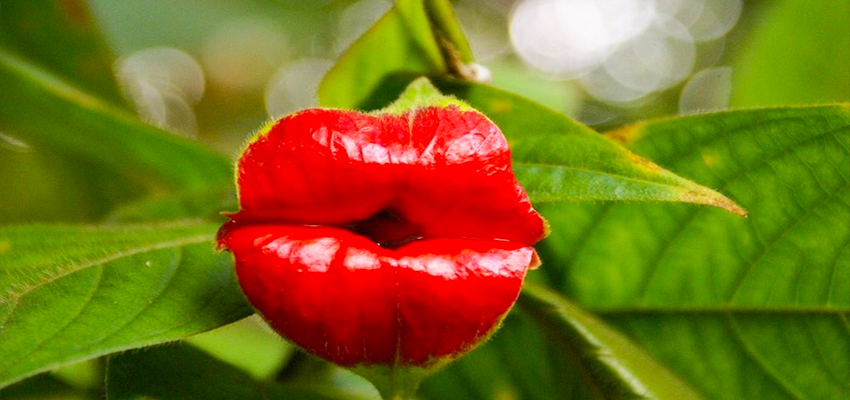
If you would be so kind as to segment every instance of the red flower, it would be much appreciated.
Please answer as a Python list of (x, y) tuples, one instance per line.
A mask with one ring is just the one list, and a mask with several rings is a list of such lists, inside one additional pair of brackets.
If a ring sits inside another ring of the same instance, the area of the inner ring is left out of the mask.
[(537, 261), (531, 245), (545, 236), (545, 224), (512, 174), (508, 144), (500, 131), (488, 118), (455, 100), (442, 99), (435, 105), (370, 114), (328, 109), (312, 109), (290, 115), (268, 126), (248, 145), (238, 163), (239, 210), (219, 233), (219, 245), (233, 252), (239, 281), (247, 298), (278, 332), (312, 353), (344, 366), (386, 365), (428, 367), (462, 354), (487, 337), (514, 303), (527, 269)]

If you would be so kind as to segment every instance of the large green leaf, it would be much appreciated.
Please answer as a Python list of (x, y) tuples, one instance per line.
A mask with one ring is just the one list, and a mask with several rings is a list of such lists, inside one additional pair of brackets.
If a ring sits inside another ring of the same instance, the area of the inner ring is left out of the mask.
[(319, 101), (325, 106), (342, 108), (371, 109), (385, 104), (386, 91), (398, 95), (409, 81), (387, 81), (388, 76), (395, 73), (404, 72), (420, 75), (441, 74), (461, 75), (466, 62), (471, 61), (471, 52), (446, 0), (399, 0), (377, 23), (351, 46), (324, 78), (318, 90)]
[(0, 4), (0, 44), (1, 44), (71, 82), (75, 85), (114, 103), (122, 103), (122, 98), (114, 77), (113, 66), (114, 59), (94, 21), (84, 0), (3, 0)]
[(214, 253), (213, 244), (216, 225), (194, 222), (166, 224), (117, 226), (56, 226), (40, 225), (0, 228), (0, 387), (23, 378), (61, 365), (110, 353), (179, 339), (229, 323), (251, 314), (251, 310), (238, 290), (229, 255)]
[(676, 175), (639, 156), (565, 116), (522, 97), (486, 85), (441, 79), (435, 81), (443, 91), (457, 95), (485, 114), (497, 124), (509, 140), (516, 175), (535, 203), (611, 200), (630, 201), (642, 200), (687, 202), (717, 206), (742, 215), (746, 213), (732, 201), (714, 191)]
[(850, 2), (843, 0), (821, 0), (817, 1), (777, 1), (767, 5), (762, 20), (736, 56), (732, 97), (732, 104), (736, 106), (749, 106), (809, 104), (837, 101), (850, 101)]
[(698, 395), (668, 370), (655, 362), (651, 357), (624, 337), (555, 293), (530, 283), (524, 288), (518, 304), (522, 309), (533, 317), (546, 332), (551, 340), (559, 346), (568, 354), (573, 368), (578, 370), (584, 390), (593, 394), (590, 398), (623, 399), (643, 398), (648, 399), (699, 399)]
[(515, 310), (491, 342), (424, 383), (422, 393), (427, 398), (485, 399), (502, 398), (541, 399), (699, 399), (699, 395), (680, 379), (627, 339), (557, 294), (537, 284), (526, 283)]
[(552, 225), (552, 234), (540, 249), (544, 265), (540, 270), (550, 276), (554, 284), (580, 304), (620, 327), (709, 398), (828, 399), (845, 397), (850, 390), (850, 323), (850, 107), (845, 105), (737, 111), (644, 123), (613, 133), (635, 151), (666, 167), (730, 194), (750, 212), (746, 220), (711, 209), (669, 204), (644, 205), (615, 203), (544, 206), (542, 210)]
[[(68, 184), (86, 186), (90, 192), (79, 195), (82, 202), (90, 201), (94, 211), (88, 212), (91, 217), (102, 215), (117, 204), (130, 199), (180, 190), (196, 190), (231, 185), (230, 163), (226, 158), (187, 140), (141, 123), (131, 115), (77, 89), (65, 81), (26, 61), (0, 49), (0, 84), (3, 88), (4, 97), (0, 102), (0, 132), (25, 142), (32, 151), (45, 156), (58, 167), (64, 166), (74, 169), (57, 172), (64, 175)], [(0, 209), (13, 208), (24, 197), (15, 195), (30, 190), (28, 185), (17, 184), (4, 188), (9, 190), (0, 200)], [(86, 213), (86, 203), (71, 209), (66, 212)], [(8, 175), (4, 171), (3, 176), (5, 182), (28, 178)], [(49, 207), (53, 199), (63, 192), (44, 197), (45, 206)], [(80, 220), (74, 215), (69, 215), (67, 220)], [(61, 189), (64, 185), (60, 182), (57, 187)]]
[(141, 398), (153, 398), (163, 400), (225, 400), (238, 399), (242, 400), (291, 399), (316, 400), (341, 399), (354, 399), (353, 397), (343, 396), (321, 388), (304, 386), (286, 385), (256, 381), (243, 372), (211, 357), (198, 350), (186, 345), (178, 345), (148, 349), (109, 357), (107, 371), (107, 400), (133, 400)]

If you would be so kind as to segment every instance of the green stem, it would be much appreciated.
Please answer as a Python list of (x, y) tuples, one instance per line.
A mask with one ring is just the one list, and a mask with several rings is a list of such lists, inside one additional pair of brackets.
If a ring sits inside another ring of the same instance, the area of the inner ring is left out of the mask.
[(350, 369), (354, 372), (370, 381), (376, 388), (384, 400), (407, 400), (413, 398), (418, 388), (421, 381), (431, 373), (433, 369), (410, 366), (402, 367), (378, 366), (361, 366)]

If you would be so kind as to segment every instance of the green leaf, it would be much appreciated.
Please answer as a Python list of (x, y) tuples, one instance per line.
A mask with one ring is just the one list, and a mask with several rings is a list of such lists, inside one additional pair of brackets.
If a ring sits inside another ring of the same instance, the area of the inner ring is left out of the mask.
[(712, 190), (678, 176), (637, 155), (563, 115), (519, 96), (486, 85), (442, 79), (434, 82), (444, 91), (458, 96), (486, 115), (498, 125), (509, 140), (516, 176), (535, 203), (567, 202), (605, 200), (636, 201), (640, 200), (689, 202), (720, 207), (740, 215), (747, 214), (732, 201)]
[(100, 390), (104, 379), (105, 367), (103, 360), (97, 359), (91, 359), (66, 365), (54, 370), (50, 371), (51, 374), (72, 386), (76, 388), (83, 389), (94, 392)]
[(585, 204), (549, 206), (542, 209), (552, 226), (552, 234), (538, 249), (545, 264), (539, 270), (550, 277), (552, 283), (584, 307), (615, 324), (709, 398), (822, 399), (845, 397), (850, 389), (850, 324), (850, 134), (850, 105), (736, 111), (643, 123), (614, 133), (634, 151), (666, 167), (728, 193), (749, 210), (749, 219), (740, 219), (715, 210), (684, 205)]
[[(83, 161), (64, 159), (47, 151), (34, 151), (30, 145), (12, 144), (17, 140), (0, 131), (0, 212), (0, 224), (17, 223), (28, 221), (90, 221), (100, 217), (109, 205), (123, 198), (131, 196), (127, 189), (114, 188), (119, 179), (108, 171), (99, 171)], [(81, 173), (87, 170), (91, 173)]]
[(105, 219), (108, 222), (145, 222), (200, 218), (210, 221), (222, 223), (226, 221), (221, 212), (237, 211), (238, 204), (235, 192), (231, 187), (220, 187), (183, 191), (145, 198), (122, 205), (109, 214)]
[(821, 0), (816, 2), (802, 1), (779, 1), (766, 5), (761, 24), (757, 26), (746, 44), (739, 50), (735, 64), (732, 98), (732, 104), (736, 106), (750, 106), (808, 104), (850, 100), (850, 3), (845, 0)]
[(191, 399), (206, 400), (225, 400), (238, 399), (243, 400), (290, 399), (321, 400), (354, 398), (336, 394), (326, 389), (315, 387), (276, 384), (256, 381), (237, 369), (212, 358), (198, 350), (185, 345), (148, 348), (150, 349), (109, 357), (107, 371), (107, 400), (133, 400), (141, 398), (155, 398), (161, 400), (187, 400)]
[(0, 4), (0, 45), (7, 47), (78, 86), (116, 104), (123, 104), (123, 99), (114, 77), (113, 66), (114, 58), (107, 46), (94, 22), (86, 3), (82, 0), (3, 0)]
[[(141, 123), (131, 115), (83, 92), (47, 72), (9, 53), (0, 50), (0, 81), (5, 97), (0, 103), (0, 132), (23, 142), (34, 152), (61, 161), (67, 161), (77, 170), (60, 172), (76, 179), (67, 179), (70, 184), (85, 183), (93, 197), (81, 196), (82, 200), (92, 200), (95, 211), (90, 213), (94, 217), (102, 215), (117, 204), (146, 195), (154, 195), (181, 190), (197, 190), (231, 185), (231, 163), (224, 157), (195, 143)], [(26, 194), (11, 192), (0, 198), (1, 209), (8, 202), (11, 207)], [(78, 209), (72, 208), (67, 211), (85, 213), (87, 204), (81, 204)], [(26, 192), (27, 185), (18, 185), (18, 192)], [(3, 173), (3, 178), (18, 180), (23, 178), (7, 176)], [(89, 182), (89, 177), (99, 178)]]
[(179, 339), (235, 321), (253, 313), (238, 289), (229, 254), (217, 254), (212, 248), (216, 225), (194, 222), (119, 226), (61, 226), (39, 225), (0, 228), (0, 344), (0, 387), (45, 370), (110, 353)]
[(553, 342), (564, 348), (565, 352), (569, 354), (572, 366), (580, 371), (581, 381), (589, 392), (593, 393), (595, 398), (616, 399), (700, 399), (698, 395), (676, 376), (655, 361), (643, 350), (629, 341), (623, 336), (555, 293), (530, 283), (525, 285), (518, 305), (532, 316), (547, 333)]
[(284, 362), (290, 359), (295, 350), (294, 346), (284, 340), (267, 325), (256, 315), (225, 326), (188, 338), (187, 342), (215, 357), (246, 372), (255, 379), (270, 379), (282, 366)]
[(537, 284), (527, 282), (515, 309), (489, 343), (453, 364), (444, 371), (425, 381), (421, 393), (426, 399), (483, 399), (506, 398), (539, 399), (695, 399), (701, 397), (680, 379), (623, 336), (557, 294)]
[(318, 90), (318, 96), (321, 104), (330, 107), (364, 109), (374, 109), (387, 104), (383, 93), (389, 92), (397, 95), (410, 82), (386, 82), (387, 77), (394, 73), (405, 72), (417, 75), (452, 74), (460, 76), (465, 73), (465, 63), (472, 61), (471, 52), (446, 0), (399, 0), (377, 23), (351, 46), (324, 78)]
[[(503, 325), (487, 343), (467, 354), (423, 382), (420, 388), (419, 397), (432, 400), (449, 399), (468, 400), (481, 399), (581, 399), (579, 393), (582, 388), (577, 378), (571, 374), (573, 370), (564, 354), (560, 354), (556, 344), (543, 336), (543, 331), (520, 307), (515, 307), (505, 319)], [(554, 369), (551, 362), (562, 361), (563, 368)]]
[(93, 400), (99, 398), (69, 385), (61, 380), (50, 374), (42, 374), (30, 378), (7, 387), (0, 389), (0, 399), (7, 400), (78, 400), (89, 399)]

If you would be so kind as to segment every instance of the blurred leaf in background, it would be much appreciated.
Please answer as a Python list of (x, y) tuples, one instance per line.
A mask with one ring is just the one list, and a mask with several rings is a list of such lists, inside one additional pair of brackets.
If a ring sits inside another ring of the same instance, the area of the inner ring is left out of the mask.
[[(83, 0), (60, 2), (46, 1), (0, 1), (0, 50), (5, 57), (30, 58), (54, 74), (62, 75), (78, 86), (100, 94), (113, 103), (123, 104), (112, 71), (112, 55), (105, 43)], [(107, 172), (88, 171), (83, 174), (77, 172), (87, 170), (89, 166), (84, 160), (70, 159), (48, 149), (38, 148), (22, 138), (15, 124), (0, 118), (0, 194), (0, 222), (51, 220), (90, 220), (103, 211), (103, 204), (110, 202), (108, 190), (97, 190), (96, 185), (114, 181), (115, 177)], [(9, 110), (21, 98), (9, 86), (22, 78), (5, 75), (11, 81), (3, 85), (5, 101), (0, 111)], [(33, 109), (25, 102), (20, 110)]]
[(799, 1), (788, 0), (772, 2), (768, 5), (742, 48), (738, 49), (735, 64), (732, 99), (732, 106), (756, 106), (823, 103), (827, 102), (850, 101), (850, 3), (845, 0)]
[(115, 82), (112, 62), (113, 56), (104, 39), (84, 0), (67, 0), (63, 1), (41, 0), (30, 1), (4, 1), (0, 8), (0, 44), (7, 49), (15, 52), (47, 68), (55, 75), (62, 76), (76, 86), (92, 93), (97, 93), (101, 98), (116, 104), (123, 104), (124, 100)]
[(387, 79), (401, 73), (409, 76), (430, 75), (458, 75), (464, 64), (472, 61), (471, 51), (460, 31), (447, 0), (400, 0), (372, 27), (351, 46), (324, 78), (318, 90), (319, 100), (324, 106), (369, 110), (386, 106), (385, 99), (393, 100), (410, 81), (406, 79), (397, 80)]
[[(0, 80), (9, 94), (15, 96), (15, 102), (5, 102), (0, 108), (0, 128), (26, 142), (33, 152), (43, 152), (79, 166), (75, 169), (60, 171), (82, 181), (91, 178), (96, 178), (86, 193), (91, 196), (83, 204), (75, 204), (78, 213), (55, 217), (60, 220), (78, 220), (100, 216), (123, 201), (180, 190), (196, 190), (230, 185), (231, 176), (229, 162), (222, 156), (169, 133), (145, 125), (123, 110), (115, 108), (43, 71), (38, 67), (11, 55), (0, 52)], [(14, 184), (23, 197), (29, 188), (28, 176), (6, 176), (6, 181)], [(17, 200), (8, 193), (3, 199), (11, 205)], [(37, 203), (31, 207), (46, 207)], [(53, 197), (45, 196), (48, 201)]]
[[(0, 34), (4, 43), (0, 49), (0, 77), (6, 98), (0, 107), (0, 158), (0, 187), (4, 194), (0, 199), (0, 222), (53, 220), (66, 221), (90, 221), (99, 219), (119, 203), (134, 199), (173, 191), (225, 186), (229, 185), (230, 169), (226, 158), (141, 123), (120, 105), (102, 100), (118, 90), (112, 78), (112, 57), (103, 44), (84, 4), (78, 1), (37, 3), (5, 0), (0, 6)], [(32, 28), (23, 20), (47, 24), (49, 29)], [(26, 35), (29, 28), (50, 34)], [(58, 45), (52, 40), (59, 36), (63, 42)]]
[(254, 400), (277, 399), (328, 400), (357, 400), (357, 397), (345, 395), (328, 388), (303, 387), (256, 381), (242, 371), (219, 361), (190, 346), (184, 345), (153, 348), (110, 357), (107, 365), (109, 388), (106, 398), (110, 400), (133, 400), (141, 397), (168, 400), (182, 400), (186, 399), (205, 400), (224, 400), (237, 399)]
[(14, 385), (4, 388), (0, 392), (0, 398), (7, 400), (91, 400), (99, 398), (96, 394), (87, 392), (74, 387), (51, 374), (42, 374)]

